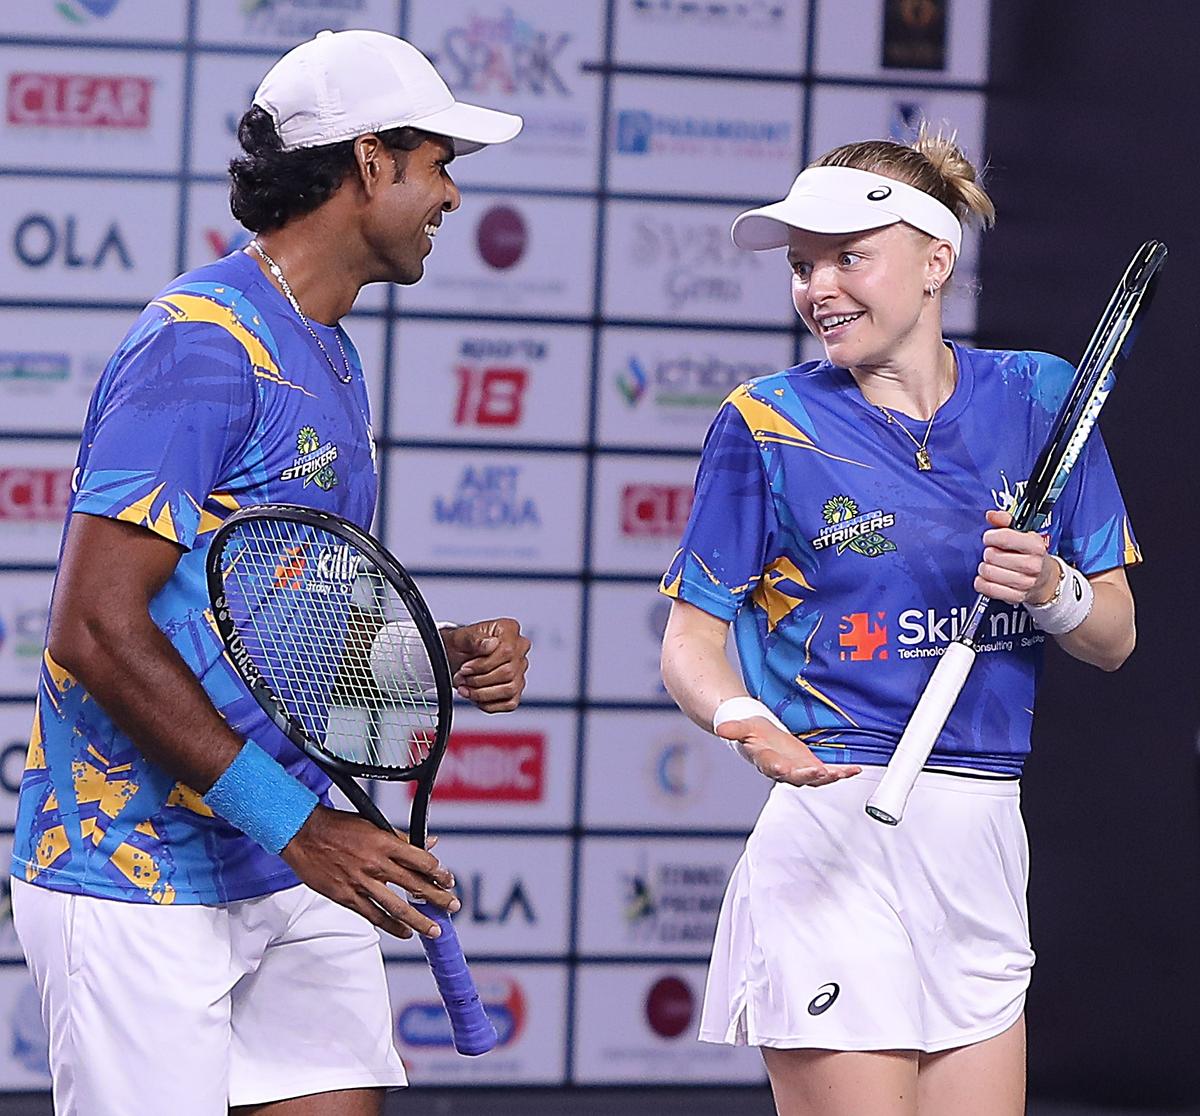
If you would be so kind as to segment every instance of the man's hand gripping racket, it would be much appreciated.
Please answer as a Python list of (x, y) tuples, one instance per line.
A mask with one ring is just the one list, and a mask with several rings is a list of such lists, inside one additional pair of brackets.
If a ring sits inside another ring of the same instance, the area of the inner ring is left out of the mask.
[[(408, 840), (425, 848), (428, 808), (434, 779), (449, 738), (452, 714), (452, 683), (443, 642), (428, 608), (406, 571), (374, 538), (337, 516), (289, 505), (263, 505), (234, 512), (216, 532), (207, 558), (207, 576), (214, 617), (231, 663), (272, 722), (324, 770), (364, 818), (391, 834), (392, 826), (354, 777), (414, 781)], [(448, 913), (414, 897), (413, 905), (439, 926), (440, 936), (421, 940), (452, 1025), (456, 1049), (462, 1054), (484, 1054), (496, 1044), (497, 1032), (485, 1013)]]
[[(1159, 269), (1168, 252), (1163, 244), (1152, 240), (1142, 246), (1131, 261), (1089, 343), (1047, 441), (1037, 459), (1023, 495), (1013, 513), (1012, 528), (1018, 531), (1038, 531), (1044, 526), (1116, 380), (1117, 371), (1132, 347), (1139, 311), (1149, 305)], [(975, 641), (991, 600), (981, 594), (975, 601), (957, 638), (949, 645), (930, 678), (875, 791), (866, 804), (867, 815), (884, 824), (897, 825), (902, 818), (907, 800), (965, 683), (976, 656)]]

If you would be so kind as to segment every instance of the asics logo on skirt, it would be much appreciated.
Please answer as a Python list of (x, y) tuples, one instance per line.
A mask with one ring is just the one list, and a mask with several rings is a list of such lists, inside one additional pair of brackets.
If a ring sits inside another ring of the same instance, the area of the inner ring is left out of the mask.
[(807, 1007), (808, 1014), (815, 1016), (820, 1015), (830, 1008), (836, 1000), (840, 992), (840, 986), (836, 983), (828, 983), (819, 988), (817, 994), (810, 1002)]

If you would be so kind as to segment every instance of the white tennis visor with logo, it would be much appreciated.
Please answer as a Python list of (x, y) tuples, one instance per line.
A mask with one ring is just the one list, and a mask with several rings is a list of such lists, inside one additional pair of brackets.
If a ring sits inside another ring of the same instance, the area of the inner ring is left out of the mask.
[(800, 173), (784, 200), (747, 211), (735, 218), (730, 235), (738, 248), (759, 251), (787, 246), (790, 228), (821, 234), (845, 234), (868, 231), (903, 222), (931, 236), (950, 243), (957, 259), (961, 249), (962, 225), (952, 211), (929, 194), (910, 185), (878, 173), (843, 167), (812, 167)]

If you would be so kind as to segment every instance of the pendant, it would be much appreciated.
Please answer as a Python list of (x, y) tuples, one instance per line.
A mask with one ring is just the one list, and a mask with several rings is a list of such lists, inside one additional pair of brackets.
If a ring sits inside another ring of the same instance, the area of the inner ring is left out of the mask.
[(933, 468), (932, 459), (926, 447), (920, 445), (915, 454), (916, 465), (919, 471), (931, 471)]

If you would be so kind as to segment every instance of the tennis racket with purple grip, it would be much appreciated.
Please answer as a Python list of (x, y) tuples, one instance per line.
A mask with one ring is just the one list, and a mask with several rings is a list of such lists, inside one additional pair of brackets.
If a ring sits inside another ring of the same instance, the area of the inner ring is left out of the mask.
[[(451, 730), (453, 692), (448, 662), (437, 626), (416, 586), (402, 566), (370, 535), (338, 516), (292, 505), (274, 504), (244, 508), (230, 516), (216, 532), (207, 557), (207, 578), (215, 622), (231, 663), (271, 721), (324, 770), (362, 816), (389, 833), (393, 828), (355, 777), (414, 782), (408, 837), (415, 846), (426, 846), (429, 797)], [(466, 1055), (481, 1055), (496, 1046), (497, 1032), (484, 1011), (449, 914), (432, 904), (413, 903), (440, 927), (440, 937), (421, 940), (451, 1023), (456, 1050)]]

